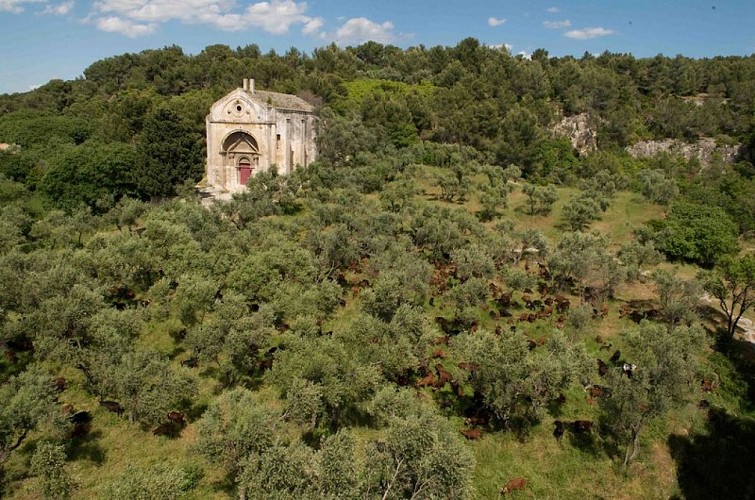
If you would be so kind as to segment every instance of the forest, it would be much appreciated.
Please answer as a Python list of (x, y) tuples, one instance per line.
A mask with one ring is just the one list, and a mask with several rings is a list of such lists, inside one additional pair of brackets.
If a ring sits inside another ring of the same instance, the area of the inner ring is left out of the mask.
[[(702, 59), (606, 53), (556, 59), (540, 48), (528, 59), (468, 38), (451, 47), (398, 47), (370, 42), (354, 47), (325, 46), (308, 53), (215, 45), (189, 56), (177, 45), (99, 60), (74, 81), (54, 80), (28, 93), (0, 95), (0, 470), (0, 498), (264, 499), (349, 498), (755, 498), (755, 346), (741, 337), (755, 318), (755, 56)], [(230, 202), (203, 203), (199, 193), (205, 162), (205, 117), (212, 103), (252, 77), (260, 89), (295, 94), (318, 107), (318, 161), (285, 177), (272, 170), (258, 174)], [(625, 149), (642, 141), (671, 139), (692, 145), (704, 137), (739, 150), (732, 162), (715, 153), (709, 163), (668, 153), (636, 158)], [(582, 153), (553, 128), (565, 117), (585, 115), (598, 141), (596, 150)]]

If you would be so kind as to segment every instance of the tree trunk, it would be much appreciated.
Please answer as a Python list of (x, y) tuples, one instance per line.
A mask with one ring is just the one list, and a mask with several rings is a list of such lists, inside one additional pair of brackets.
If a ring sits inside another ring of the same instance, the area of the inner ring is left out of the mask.
[[(627, 446), (625, 455), (624, 466), (627, 467), (637, 456), (639, 452), (639, 429), (637, 430), (632, 430), (632, 441)], [(631, 454), (629, 453), (631, 448)]]

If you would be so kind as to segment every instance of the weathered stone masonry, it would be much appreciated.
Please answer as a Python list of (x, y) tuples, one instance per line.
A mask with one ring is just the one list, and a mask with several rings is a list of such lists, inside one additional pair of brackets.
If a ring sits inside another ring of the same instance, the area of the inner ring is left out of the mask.
[(243, 191), (250, 176), (269, 169), (273, 165), (277, 165), (279, 173), (286, 174), (298, 167), (305, 167), (316, 159), (314, 107), (297, 96), (256, 90), (253, 80), (245, 79), (242, 87), (234, 90), (213, 105), (206, 119), (207, 141), (207, 155), (206, 176), (209, 187), (222, 191), (235, 192)]

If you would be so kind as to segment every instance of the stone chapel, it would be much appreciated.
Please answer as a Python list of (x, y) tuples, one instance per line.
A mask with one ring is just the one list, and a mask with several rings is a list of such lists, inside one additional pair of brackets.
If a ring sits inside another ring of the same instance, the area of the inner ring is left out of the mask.
[(273, 165), (277, 165), (279, 174), (287, 174), (299, 167), (305, 167), (316, 158), (314, 107), (297, 96), (273, 92), (256, 90), (254, 79), (243, 79), (243, 88), (237, 88), (213, 104), (206, 118), (207, 151), (206, 177), (209, 188), (232, 193), (243, 191), (249, 178), (259, 172), (266, 171)]

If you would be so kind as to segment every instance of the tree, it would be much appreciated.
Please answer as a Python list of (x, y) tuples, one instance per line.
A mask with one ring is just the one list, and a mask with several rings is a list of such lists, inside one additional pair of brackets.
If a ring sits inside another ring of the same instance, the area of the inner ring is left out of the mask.
[(501, 207), (505, 209), (508, 205), (508, 201), (507, 197), (508, 191), (500, 186), (496, 187), (490, 186), (483, 186), (479, 199), (481, 205), (481, 209), (478, 215), (481, 221), (491, 221), (499, 215), (498, 209)]
[(140, 421), (152, 425), (161, 423), (168, 412), (177, 409), (181, 401), (191, 396), (194, 391), (194, 384), (188, 377), (175, 371), (158, 353), (144, 350), (134, 350), (123, 355), (119, 362), (108, 369), (107, 386), (113, 389), (107, 394), (121, 403), (125, 410), (130, 422)]
[(6, 462), (13, 451), (20, 447), (30, 432), (44, 426), (50, 426), (53, 432), (64, 426), (62, 418), (56, 404), (57, 395), (52, 384), (52, 379), (39, 368), (33, 366), (17, 376), (11, 377), (7, 383), (0, 386), (0, 399), (3, 403), (0, 407), (0, 468)]
[(435, 181), (441, 190), (441, 198), (445, 201), (452, 202), (455, 198), (463, 202), (468, 192), (470, 185), (469, 177), (457, 174), (463, 171), (459, 168), (453, 175), (446, 172), (442, 172), (437, 175)]
[(552, 185), (541, 186), (532, 184), (524, 184), (522, 191), (528, 198), (528, 202), (530, 207), (530, 214), (533, 215), (537, 213), (544, 214), (549, 213), (552, 206), (558, 198), (555, 187)]
[(455, 318), (465, 324), (470, 325), (477, 317), (479, 313), (479, 307), (485, 303), (488, 299), (489, 291), (487, 284), (487, 280), (481, 278), (473, 277), (466, 281), (455, 286), (446, 294), (452, 304)]
[(736, 254), (739, 249), (737, 238), (737, 227), (729, 215), (721, 207), (690, 203), (675, 202), (671, 207), (670, 212), (665, 220), (652, 220), (648, 224), (651, 233), (649, 238), (654, 240), (658, 249), (672, 259), (682, 259), (696, 262), (705, 267), (711, 267), (722, 257)]
[(157, 198), (175, 195), (175, 188), (188, 178), (196, 182), (201, 178), (203, 170), (203, 159), (202, 136), (193, 125), (180, 117), (177, 113), (166, 107), (161, 107), (148, 114), (137, 147), (137, 156), (135, 174), (136, 184), (143, 195)]
[(663, 256), (656, 250), (652, 241), (648, 241), (643, 243), (635, 240), (622, 246), (618, 253), (618, 257), (623, 265), (627, 267), (627, 277), (629, 281), (642, 280), (643, 274), (643, 266), (648, 265), (655, 265), (659, 263), (663, 260)]
[(564, 336), (556, 335), (550, 339), (544, 349), (530, 351), (524, 336), (514, 334), (499, 336), (486, 331), (478, 331), (474, 333), (462, 333), (454, 338), (451, 347), (458, 360), (477, 365), (477, 369), (470, 371), (467, 377), (475, 392), (484, 396), (484, 404), (503, 425), (521, 430), (525, 429), (542, 418), (549, 403), (574, 380), (579, 380), (590, 362), (582, 346), (570, 343)]
[(739, 321), (743, 315), (755, 302), (755, 254), (749, 254), (741, 258), (727, 257), (721, 259), (714, 270), (709, 272), (703, 272), (700, 277), (706, 291), (719, 301), (719, 306), (726, 316), (727, 320), (726, 332), (728, 340), (732, 339)]
[(491, 279), (495, 273), (495, 265), (486, 248), (476, 243), (472, 243), (463, 247), (455, 249), (451, 252), (451, 260), (456, 266), (456, 276), (463, 282), (473, 278)]
[[(286, 349), (276, 352), (270, 378), (271, 384), (279, 390), (284, 400), (298, 396), (306, 391), (309, 408), (320, 407), (325, 420), (332, 425), (340, 425), (353, 419), (359, 412), (359, 405), (370, 397), (382, 379), (378, 362), (365, 362), (365, 348), (358, 350), (358, 343), (364, 343), (379, 331), (374, 330), (375, 323), (367, 323), (365, 327), (358, 325), (352, 326), (350, 333), (352, 339), (342, 339), (337, 335), (317, 337), (312, 339), (292, 339), (286, 343)], [(322, 395), (319, 404), (314, 397)], [(313, 385), (304, 384), (302, 380), (311, 382)]]
[(534, 255), (539, 259), (545, 259), (548, 255), (548, 242), (544, 234), (538, 229), (529, 228), (516, 231), (514, 234), (514, 243), (516, 244), (512, 251), (513, 255), (513, 262), (515, 265), (522, 259), (527, 261)]
[(650, 201), (664, 205), (669, 204), (679, 193), (679, 189), (675, 181), (667, 178), (662, 170), (656, 169), (644, 169), (637, 173), (637, 180), (640, 186), (640, 192)]
[(133, 146), (120, 143), (105, 144), (90, 141), (80, 146), (65, 148), (50, 159), (49, 169), (39, 183), (39, 189), (52, 200), (56, 206), (70, 210), (82, 204), (104, 211), (111, 207), (123, 196), (131, 196), (135, 194), (138, 180), (134, 176), (134, 168), (136, 156)]
[(627, 466), (638, 456), (641, 432), (652, 419), (664, 417), (670, 410), (684, 406), (693, 386), (697, 368), (695, 357), (703, 342), (704, 332), (699, 328), (678, 328), (672, 331), (664, 325), (642, 322), (640, 326), (621, 335), (627, 343), (623, 352), (626, 362), (635, 365), (631, 377), (626, 376), (621, 368), (610, 369), (605, 381), (612, 393), (611, 397), (599, 399), (602, 418), (617, 440), (626, 447), (623, 464)]
[[(197, 450), (210, 460), (223, 464), (230, 477), (235, 479), (244, 471), (244, 463), (250, 455), (260, 455), (276, 444), (282, 422), (278, 414), (267, 407), (257, 395), (244, 388), (237, 388), (224, 392), (212, 402), (197, 424), (198, 439)], [(241, 499), (245, 498), (246, 493), (243, 488), (238, 492)]]
[(671, 272), (658, 269), (653, 274), (653, 279), (656, 285), (661, 306), (661, 314), (671, 331), (683, 321), (690, 322), (696, 317), (696, 310), (701, 294), (699, 283), (694, 280), (683, 280)]
[(31, 469), (32, 473), (40, 477), (42, 485), (42, 492), (45, 498), (54, 499), (68, 498), (74, 485), (71, 477), (65, 470), (65, 465), (66, 457), (65, 448), (62, 444), (58, 444), (48, 441), (43, 441), (38, 444), (34, 454), (31, 460)]
[(327, 498), (352, 498), (358, 496), (359, 480), (363, 472), (356, 462), (356, 456), (355, 452), (356, 442), (355, 438), (347, 431), (340, 431), (324, 439), (318, 455), (319, 461), (319, 483), (321, 495)]
[[(413, 498), (468, 498), (471, 493), (471, 474), (474, 467), (474, 456), (460, 441), (460, 437), (447, 420), (439, 416), (431, 409), (413, 401), (407, 390), (398, 394), (405, 397), (391, 398), (402, 406), (405, 412), (397, 412), (387, 417), (388, 423), (383, 439), (368, 443), (364, 450), (366, 461), (362, 475), (366, 498), (380, 496), (384, 499)], [(393, 410), (399, 410), (394, 405)]]
[(589, 274), (599, 264), (607, 243), (605, 236), (597, 232), (590, 233), (570, 232), (563, 235), (555, 250), (548, 259), (548, 267), (556, 281), (563, 285), (588, 278)]
[(583, 194), (570, 200), (563, 208), (562, 217), (567, 226), (573, 231), (581, 231), (587, 228), (591, 222), (599, 218), (601, 208), (599, 203), (592, 197)]

